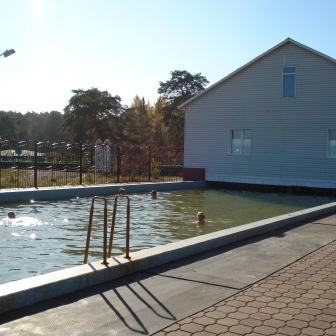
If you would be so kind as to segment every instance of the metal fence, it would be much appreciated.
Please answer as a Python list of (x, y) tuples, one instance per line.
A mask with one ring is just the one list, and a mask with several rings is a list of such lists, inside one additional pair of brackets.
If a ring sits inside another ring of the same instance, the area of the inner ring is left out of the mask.
[(2, 141), (0, 145), (0, 189), (13, 188), (45, 187), (71, 185), (82, 185), (131, 182), (150, 182), (179, 181), (183, 164), (183, 149), (164, 146), (159, 147), (147, 146), (113, 145), (106, 143), (91, 144), (69, 143), (36, 142), (28, 141)]

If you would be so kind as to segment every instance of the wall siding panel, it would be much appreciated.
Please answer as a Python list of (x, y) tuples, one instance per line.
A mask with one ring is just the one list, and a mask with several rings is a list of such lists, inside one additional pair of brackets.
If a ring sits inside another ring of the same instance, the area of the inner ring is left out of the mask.
[[(185, 120), (185, 167), (206, 168), (206, 179), (221, 181), (256, 183), (329, 187), (336, 187), (336, 159), (327, 158), (327, 140), (329, 128), (336, 128), (336, 64), (291, 43), (287, 43), (259, 60), (192, 102), (186, 107)], [(230, 155), (230, 129), (250, 129), (252, 133), (252, 155)], [(290, 65), (296, 66), (296, 98), (282, 98), (282, 68)]]

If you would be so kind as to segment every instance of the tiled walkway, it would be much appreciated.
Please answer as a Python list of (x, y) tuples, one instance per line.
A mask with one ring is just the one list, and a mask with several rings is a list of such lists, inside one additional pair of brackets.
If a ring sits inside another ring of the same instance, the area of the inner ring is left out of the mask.
[(322, 335), (336, 335), (336, 242), (333, 242), (259, 282), (247, 289), (217, 304), (174, 324), (155, 334), (157, 336), (181, 336), (188, 335), (209, 336), (214, 335), (237, 336), (244, 335), (257, 336), (274, 335), (281, 336), (286, 335), (290, 336), (299, 335), (315, 336)]

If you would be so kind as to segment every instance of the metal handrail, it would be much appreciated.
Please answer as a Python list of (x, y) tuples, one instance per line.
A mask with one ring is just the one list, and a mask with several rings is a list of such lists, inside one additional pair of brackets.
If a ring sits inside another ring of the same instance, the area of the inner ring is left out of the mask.
[(127, 206), (126, 229), (126, 254), (124, 258), (131, 259), (129, 254), (130, 238), (130, 198), (126, 195), (121, 195), (119, 194), (115, 196), (112, 216), (112, 220), (109, 244), (107, 248), (107, 232), (108, 228), (107, 221), (107, 201), (105, 197), (95, 196), (92, 199), (89, 218), (89, 222), (87, 231), (87, 235), (85, 251), (84, 256), (84, 264), (88, 264), (88, 258), (90, 243), (92, 228), (94, 209), (95, 201), (99, 200), (103, 201), (104, 207), (104, 212), (103, 245), (103, 260), (102, 264), (108, 265), (107, 258), (111, 258), (116, 219), (117, 206), (119, 198), (127, 200)]
[(108, 258), (110, 258), (112, 254), (112, 250), (113, 242), (115, 227), (117, 208), (118, 200), (119, 198), (123, 199), (127, 199), (127, 207), (126, 228), (126, 253), (125, 258), (130, 259), (131, 259), (129, 253), (130, 230), (130, 200), (129, 196), (125, 195), (121, 195), (119, 194), (115, 196), (113, 210), (112, 221), (110, 237), (108, 253)]
[(107, 201), (105, 197), (93, 196), (90, 211), (89, 222), (88, 226), (87, 235), (86, 245), (84, 257), (84, 264), (87, 264), (88, 260), (88, 257), (90, 242), (92, 227), (94, 208), (94, 207), (96, 200), (102, 200), (104, 204), (104, 214), (103, 245), (103, 260), (102, 264), (107, 265), (108, 265), (107, 258)]

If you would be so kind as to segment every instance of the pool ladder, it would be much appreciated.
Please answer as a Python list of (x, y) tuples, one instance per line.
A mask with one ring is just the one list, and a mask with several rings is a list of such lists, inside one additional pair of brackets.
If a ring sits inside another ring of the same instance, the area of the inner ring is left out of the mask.
[(88, 255), (89, 251), (93, 220), (94, 208), (96, 201), (102, 201), (104, 205), (104, 216), (103, 239), (103, 260), (102, 264), (108, 265), (107, 258), (111, 258), (113, 241), (114, 235), (116, 218), (118, 199), (127, 199), (127, 206), (126, 229), (126, 253), (125, 258), (130, 259), (129, 251), (130, 229), (130, 200), (129, 196), (125, 195), (121, 195), (117, 194), (119, 195), (115, 195), (114, 202), (112, 217), (112, 221), (110, 233), (109, 243), (107, 242), (108, 228), (108, 221), (107, 200), (105, 197), (95, 196), (92, 199), (90, 211), (89, 222), (87, 232), (86, 246), (85, 250), (84, 259), (84, 264), (88, 264)]

